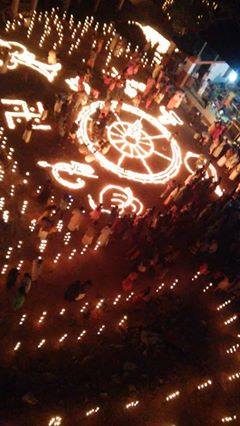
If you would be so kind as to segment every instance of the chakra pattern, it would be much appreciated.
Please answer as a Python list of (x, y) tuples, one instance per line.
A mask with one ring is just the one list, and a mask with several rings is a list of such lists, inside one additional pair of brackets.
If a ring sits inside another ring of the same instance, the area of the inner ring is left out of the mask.
[[(98, 109), (104, 106), (104, 101), (97, 101), (86, 107), (80, 113), (77, 120), (79, 125), (78, 134), (79, 141), (84, 142), (98, 161), (105, 169), (109, 170), (120, 177), (139, 182), (157, 184), (164, 184), (177, 175), (179, 171), (182, 161), (181, 151), (177, 142), (163, 124), (161, 124), (160, 120), (131, 105), (123, 103), (121, 115), (124, 115), (127, 119), (122, 120), (120, 115), (114, 113), (115, 121), (107, 128), (107, 136), (112, 148), (106, 156), (96, 149), (93, 141), (89, 134), (89, 127), (94, 115)], [(112, 111), (114, 112), (117, 102), (112, 101)], [(128, 160), (135, 160), (132, 163)], [(118, 155), (117, 160), (116, 158), (116, 152)], [(167, 148), (167, 155), (165, 152)]]

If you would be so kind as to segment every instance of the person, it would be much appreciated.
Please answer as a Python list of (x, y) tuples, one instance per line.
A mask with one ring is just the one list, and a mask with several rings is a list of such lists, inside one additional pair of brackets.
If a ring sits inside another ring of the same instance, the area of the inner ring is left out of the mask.
[(223, 134), (226, 129), (226, 125), (220, 121), (216, 121), (209, 127), (208, 132), (211, 137), (213, 140), (218, 139), (219, 139), (222, 134)]
[(10, 63), (12, 55), (11, 55), (10, 51), (6, 51), (6, 52), (3, 58), (3, 63), (1, 67), (0, 68), (0, 73), (2, 74), (6, 74), (8, 70), (8, 67)]
[(173, 96), (170, 99), (167, 105), (167, 109), (170, 110), (179, 108), (182, 102), (185, 97), (185, 95), (183, 91), (181, 90), (177, 90)]
[(155, 96), (154, 92), (152, 93), (147, 97), (145, 106), (147, 110), (150, 108), (155, 98)]
[(110, 214), (109, 221), (112, 225), (119, 216), (119, 209), (117, 205), (116, 206), (112, 206)]
[(97, 42), (97, 47), (96, 51), (97, 49), (97, 54), (100, 54), (102, 50), (104, 42), (104, 38), (101, 36), (100, 36)]
[(141, 104), (142, 99), (142, 95), (139, 91), (136, 96), (132, 99), (132, 102), (135, 107), (139, 107), (140, 103)]
[(166, 207), (169, 203), (170, 205), (175, 199), (178, 194), (178, 191), (179, 193), (181, 186), (180, 188), (180, 184), (177, 183), (177, 184), (172, 190), (165, 200), (164, 201), (163, 203)]
[(57, 63), (57, 55), (55, 50), (51, 49), (48, 53), (48, 64), (52, 64), (52, 65)]
[(221, 143), (220, 142), (217, 146), (212, 152), (212, 155), (216, 158), (217, 158), (222, 154), (223, 150), (227, 148), (228, 146), (228, 144), (225, 138), (224, 139)]
[[(153, 79), (156, 81), (161, 80), (163, 72), (163, 68), (162, 64), (158, 64), (156, 63), (153, 69), (152, 74)], [(161, 76), (160, 78), (158, 77)]]
[(151, 286), (146, 286), (148, 287), (144, 289), (140, 294), (141, 299), (145, 302), (147, 303), (150, 302), (150, 301), (152, 297), (152, 293), (151, 295), (152, 290)]
[(65, 300), (70, 301), (78, 301), (83, 299), (86, 295), (87, 290), (92, 286), (92, 281), (90, 280), (88, 280), (83, 283), (80, 282), (80, 280), (77, 280), (70, 284), (66, 290), (64, 296)]
[(43, 106), (43, 111), (41, 117), (41, 121), (45, 121), (48, 116), (49, 111), (49, 107), (48, 103), (45, 103)]
[(104, 246), (106, 247), (108, 245), (110, 237), (112, 233), (112, 231), (110, 225), (105, 225), (107, 226), (103, 227), (97, 240), (96, 245), (100, 246)]
[(209, 69), (203, 76), (200, 83), (200, 86), (197, 92), (198, 95), (201, 96), (203, 95), (207, 88), (209, 80), (209, 76), (210, 72)]
[(237, 167), (236, 165), (231, 172), (230, 176), (229, 174), (229, 179), (232, 180), (234, 180), (239, 176), (240, 172), (240, 162), (238, 165), (237, 163)]
[(160, 105), (163, 100), (164, 96), (165, 96), (163, 91), (162, 87), (158, 89), (157, 89), (153, 96), (153, 98), (154, 102), (158, 105)]
[(55, 116), (60, 114), (61, 112), (64, 101), (62, 97), (60, 95), (56, 95), (56, 98), (54, 106), (54, 114)]
[(168, 197), (169, 194), (175, 189), (177, 185), (177, 181), (175, 179), (171, 179), (173, 180), (170, 180), (167, 184), (165, 189), (160, 196), (161, 199), (163, 199), (167, 197)]
[(26, 124), (24, 132), (22, 138), (23, 139), (25, 143), (29, 143), (31, 139), (33, 127), (33, 120), (29, 120)]
[(237, 93), (236, 93), (231, 90), (232, 91), (229, 91), (224, 101), (224, 105), (226, 108), (230, 108), (235, 97), (236, 97)]
[(138, 277), (138, 273), (134, 272), (131, 272), (123, 279), (121, 285), (124, 292), (131, 292), (133, 289), (133, 285), (135, 281), (136, 281)]
[(144, 98), (148, 96), (150, 93), (155, 84), (155, 81), (153, 77), (151, 75), (149, 78), (148, 76), (146, 87), (143, 93), (143, 96)]
[(38, 196), (38, 201), (42, 204), (46, 204), (48, 200), (51, 195), (53, 187), (52, 186), (51, 179), (50, 181), (49, 177), (43, 186)]
[(16, 295), (13, 301), (13, 309), (16, 310), (20, 309), (23, 305), (25, 303), (26, 297), (25, 291), (23, 287), (20, 287), (18, 290)]
[(90, 216), (90, 218), (94, 221), (96, 221), (100, 219), (102, 207), (102, 206), (101, 202), (95, 209), (91, 211)]
[(219, 167), (223, 167), (226, 164), (227, 160), (231, 158), (234, 152), (232, 148), (230, 146), (229, 149), (221, 156), (217, 162), (217, 163)]
[(146, 42), (143, 48), (143, 53), (148, 52), (151, 48), (151, 42), (150, 41), (146, 41)]
[(77, 137), (77, 131), (79, 127), (77, 124), (78, 123), (73, 122), (73, 123), (70, 128), (69, 133), (69, 138), (72, 144), (73, 142), (73, 145), (76, 141)]
[(98, 54), (97, 50), (95, 48), (93, 49), (92, 50), (90, 54), (90, 56), (88, 60), (87, 65), (91, 70), (94, 68), (96, 59)]
[(74, 97), (74, 108), (73, 110), (77, 112), (80, 112), (81, 108), (86, 105), (88, 101), (88, 97), (84, 89), (82, 90), (77, 92), (77, 93)]
[(109, 49), (112, 53), (113, 54), (119, 40), (120, 36), (118, 33), (115, 33), (114, 37), (113, 37), (109, 46)]
[(53, 220), (48, 217), (43, 217), (40, 221), (39, 225), (39, 229), (38, 236), (40, 239), (41, 240), (46, 240), (50, 232), (51, 233), (56, 232), (56, 228), (54, 225), (54, 224)]
[(121, 114), (120, 113), (122, 109), (123, 103), (123, 99), (119, 99), (115, 109), (115, 111), (117, 114)]
[(99, 120), (104, 118), (107, 117), (107, 116), (111, 110), (111, 99), (107, 99), (109, 100), (106, 100), (103, 106), (100, 111), (99, 117), (98, 118)]
[(6, 281), (6, 285), (7, 289), (12, 289), (15, 285), (17, 281), (18, 275), (19, 277), (19, 272), (17, 268), (11, 268), (9, 272), (8, 273)]
[(214, 139), (209, 148), (209, 152), (211, 156), (218, 146), (219, 146), (220, 142), (220, 140), (218, 139)]
[(77, 76), (78, 74), (78, 92), (84, 90), (84, 86), (83, 84), (85, 81), (85, 74), (82, 74), (82, 71), (78, 71)]
[(68, 194), (66, 193), (64, 193), (61, 197), (60, 201), (59, 202), (59, 206), (61, 214), (60, 213), (61, 218), (63, 217), (65, 212), (67, 211), (69, 203), (70, 198)]
[(61, 138), (64, 138), (67, 132), (68, 125), (67, 124), (67, 118), (66, 120), (63, 116), (59, 121), (58, 126), (58, 132)]
[(200, 154), (197, 160), (196, 161), (196, 167), (197, 169), (201, 169), (205, 166), (206, 162), (206, 158), (205, 158), (204, 154)]
[(43, 263), (43, 259), (38, 256), (37, 258), (33, 259), (32, 263), (31, 274), (32, 282), (36, 282), (39, 278), (41, 274), (42, 270)]
[(228, 158), (225, 164), (225, 167), (230, 171), (239, 161), (238, 152), (235, 152), (233, 151), (232, 155)]
[(21, 287), (24, 291), (24, 292), (26, 296), (29, 292), (31, 288), (32, 282), (32, 280), (30, 274), (27, 272), (25, 272), (23, 277), (20, 283), (19, 291)]
[(85, 246), (90, 246), (92, 243), (96, 235), (96, 228), (97, 222), (94, 222), (93, 225), (91, 224), (88, 226), (86, 231), (82, 238), (82, 244)]
[(73, 209), (71, 217), (69, 222), (67, 226), (68, 230), (72, 232), (79, 230), (81, 222), (82, 222), (83, 212), (84, 208), (82, 206), (79, 210), (79, 208), (75, 208)]

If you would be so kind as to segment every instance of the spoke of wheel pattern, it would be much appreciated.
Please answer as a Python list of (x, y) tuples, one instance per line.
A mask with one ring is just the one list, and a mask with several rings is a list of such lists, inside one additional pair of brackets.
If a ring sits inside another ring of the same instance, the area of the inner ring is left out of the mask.
[(146, 156), (147, 152), (144, 148), (143, 149), (139, 143), (137, 147), (139, 151), (140, 150), (144, 156), (145, 154)]
[(118, 136), (122, 135), (122, 136), (126, 133), (124, 132), (118, 127), (116, 128), (117, 127), (112, 127), (111, 132), (112, 134)]
[(127, 145), (125, 144), (127, 143), (122, 140), (113, 140), (114, 144), (118, 144)]
[(126, 156), (123, 154), (118, 161), (117, 165), (120, 166), (124, 160)]
[(143, 140), (147, 140), (152, 139), (150, 140), (155, 139), (166, 139), (166, 136), (162, 135), (157, 135), (155, 136), (145, 136), (140, 139)]
[(114, 114), (116, 117), (118, 122), (122, 128), (125, 133), (125, 129), (126, 130), (123, 124), (122, 123), (121, 119), (119, 118), (118, 114), (114, 113)]
[(129, 144), (130, 153), (133, 157), (134, 156), (134, 152), (133, 145), (131, 144)]
[(154, 149), (153, 153), (162, 158), (166, 159), (171, 162), (173, 160), (171, 158), (155, 150)]
[(142, 156), (141, 151), (140, 153), (138, 147), (135, 146), (135, 150), (137, 151), (141, 161), (142, 161), (142, 162), (144, 166), (148, 172), (149, 174), (153, 174), (153, 172), (146, 162), (144, 158), (142, 158)]
[(144, 145), (151, 146), (150, 140), (149, 142), (147, 142), (142, 141), (142, 140), (141, 138), (140, 143), (142, 145)]
[[(129, 143), (125, 142), (125, 144), (124, 142), (121, 148), (121, 151), (126, 152), (128, 154), (130, 153), (131, 155), (132, 151), (132, 147)], [(129, 147), (129, 152), (128, 150)]]

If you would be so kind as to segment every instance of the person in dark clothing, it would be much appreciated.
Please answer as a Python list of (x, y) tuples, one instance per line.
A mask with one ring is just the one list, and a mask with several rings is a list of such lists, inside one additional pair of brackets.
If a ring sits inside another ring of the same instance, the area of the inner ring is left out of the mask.
[(68, 301), (77, 301), (83, 299), (86, 295), (87, 290), (92, 286), (92, 284), (91, 280), (88, 280), (83, 283), (80, 282), (80, 280), (77, 280), (69, 285), (65, 292), (64, 298)]
[(38, 197), (38, 201), (42, 204), (46, 204), (52, 192), (52, 184), (50, 179), (47, 179), (47, 180), (42, 189)]
[(12, 268), (8, 273), (6, 281), (6, 285), (7, 289), (11, 289), (15, 286), (19, 273), (20, 272), (16, 269), (18, 268)]

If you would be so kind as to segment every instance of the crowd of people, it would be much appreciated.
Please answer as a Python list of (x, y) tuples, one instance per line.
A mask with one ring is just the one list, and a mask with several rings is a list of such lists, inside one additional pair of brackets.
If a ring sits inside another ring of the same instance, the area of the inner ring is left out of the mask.
[[(234, 191), (217, 199), (214, 193), (219, 184), (206, 174), (209, 163), (203, 156), (203, 161), (199, 160), (197, 172), (189, 177), (182, 186), (177, 180), (170, 181), (160, 196), (157, 205), (140, 216), (127, 214), (120, 216), (117, 207), (113, 207), (110, 216), (101, 221), (103, 205), (98, 205), (96, 209), (88, 214), (88, 221), (86, 221), (86, 208), (75, 206), (67, 227), (70, 232), (82, 231), (81, 243), (85, 247), (105, 247), (121, 235), (125, 244), (129, 247), (129, 256), (133, 270), (123, 281), (124, 289), (131, 290), (138, 275), (150, 271), (156, 275), (173, 264), (184, 251), (208, 262), (210, 270), (216, 271), (221, 263), (221, 273), (230, 273), (231, 282), (237, 279), (238, 259), (238, 195), (240, 187), (235, 185)], [(70, 141), (75, 143), (80, 153), (84, 155), (87, 162), (95, 161), (94, 153), (90, 153), (83, 141), (79, 148), (76, 134), (78, 127), (76, 120), (82, 108), (92, 101), (100, 98), (105, 100), (102, 107), (97, 110), (89, 126), (89, 131), (96, 150), (106, 154), (111, 147), (106, 131), (107, 127), (115, 118), (115, 114), (120, 114), (123, 101), (123, 90), (126, 84), (126, 80), (135, 76), (142, 72), (142, 59), (146, 52), (145, 48), (141, 51), (136, 51), (121, 72), (113, 76), (109, 67), (101, 78), (99, 88), (94, 87), (94, 67), (96, 59), (103, 49), (104, 39), (100, 33), (96, 47), (90, 52), (86, 68), (78, 71), (78, 84), (77, 91), (57, 94), (54, 105), (45, 104), (41, 119), (43, 123), (49, 115), (54, 119), (63, 142)], [(132, 101), (133, 105), (149, 109), (163, 102), (169, 110), (179, 108), (185, 96), (184, 92), (176, 87), (178, 65), (168, 58), (163, 58), (162, 64), (155, 64), (146, 81), (146, 86), (144, 92), (138, 91)], [(205, 133), (195, 135), (203, 147), (208, 147), (209, 155), (217, 159), (219, 168), (225, 166), (229, 172), (231, 180), (238, 181), (240, 170), (238, 153), (229, 145), (224, 133), (226, 129), (221, 122), (215, 122)], [(50, 234), (56, 233), (58, 220), (65, 218), (69, 198), (68, 194), (63, 194), (58, 204), (52, 203), (51, 198), (54, 188), (49, 178), (38, 196), (38, 201), (44, 208), (37, 221), (37, 229), (39, 240), (46, 240)], [(31, 275), (26, 273), (20, 283), (17, 299), (14, 303), (15, 308), (21, 307), (31, 286)], [(30, 143), (33, 121), (29, 121), (22, 137), (25, 142)], [(7, 288), (13, 287), (17, 278), (17, 271), (12, 269), (7, 279)], [(42, 259), (39, 255), (35, 267), (42, 268)], [(117, 98), (117, 103), (112, 107), (112, 98)], [(117, 45), (112, 45), (113, 55)]]
[[(182, 185), (174, 179), (167, 184), (158, 201), (158, 205), (148, 209), (141, 215), (129, 214), (120, 215), (117, 205), (112, 208), (109, 216), (102, 212), (103, 205), (99, 204), (94, 210), (86, 211), (85, 207), (73, 207), (67, 226), (68, 231), (77, 233), (81, 236), (78, 242), (86, 249), (101, 249), (112, 244), (123, 244), (125, 249), (127, 275), (122, 278), (122, 289), (127, 292), (134, 290), (134, 283), (143, 277), (163, 277), (182, 257), (189, 258), (189, 262), (197, 262), (205, 265), (204, 273), (218, 277), (220, 282), (224, 281), (227, 290), (238, 292), (239, 280), (239, 267), (240, 255), (238, 242), (239, 238), (239, 197), (240, 187), (239, 183), (231, 192), (219, 197), (214, 193), (220, 182), (206, 176), (206, 171), (210, 162), (203, 161), (195, 173), (190, 175)], [(57, 224), (60, 219), (66, 219), (68, 195), (64, 194), (58, 206), (50, 202), (39, 216), (36, 231), (40, 240), (46, 240), (49, 235), (57, 232)], [(13, 303), (14, 309), (18, 309), (22, 306), (31, 287), (31, 280), (36, 281), (40, 276), (43, 258), (39, 256), (33, 260), (31, 274), (25, 273), (19, 285), (17, 296)], [(77, 281), (70, 284), (70, 290), (73, 286), (75, 296), (72, 300), (77, 300), (80, 294), (86, 294), (84, 289), (89, 287)], [(48, 180), (37, 198), (48, 203), (52, 187)], [(14, 268), (9, 271), (7, 279), (7, 288), (13, 288), (18, 278), (18, 270)], [(149, 287), (147, 293), (143, 293), (144, 297), (149, 298), (151, 291)], [(72, 299), (67, 295), (66, 300)]]
[[(139, 303), (134, 312), (131, 326), (125, 324), (118, 328), (118, 334), (111, 345), (103, 339), (95, 350), (71, 353), (58, 352), (41, 362), (36, 358), (31, 359), (31, 391), (43, 402), (49, 381), (54, 391), (48, 397), (47, 406), (55, 406), (56, 399), (78, 405), (95, 399), (109, 404), (109, 395), (125, 397), (127, 388), (129, 397), (134, 398), (146, 390), (156, 396), (164, 384), (176, 385), (179, 373), (185, 364), (200, 376), (207, 375), (212, 358), (204, 352), (209, 345), (207, 328), (212, 326), (206, 320), (202, 302), (197, 315), (198, 300), (186, 301), (184, 293), (179, 296), (168, 291), (157, 298), (156, 283), (175, 278), (178, 273), (181, 279), (189, 279), (193, 271), (198, 269), (204, 283), (211, 281), (216, 292), (228, 292), (238, 300), (239, 294), (240, 238), (239, 159), (226, 139), (224, 126), (217, 122), (204, 133), (195, 135), (205, 153), (196, 163), (196, 171), (188, 176), (184, 182), (177, 178), (171, 180), (161, 189), (154, 205), (140, 215), (123, 212), (116, 206), (111, 207), (110, 215), (105, 212), (105, 205), (99, 204), (92, 210), (78, 200), (69, 210), (71, 195), (56, 188), (50, 179), (46, 180), (39, 193), (33, 196), (38, 213), (34, 232), (28, 235), (29, 240), (34, 239), (35, 251), (28, 271), (20, 271), (13, 266), (6, 275), (6, 287), (11, 297), (13, 309), (17, 311), (22, 308), (32, 288), (44, 277), (45, 265), (51, 259), (46, 259), (44, 253), (37, 252), (40, 241), (54, 240), (61, 221), (65, 230), (76, 238), (79, 247), (93, 255), (95, 250), (103, 251), (111, 262), (112, 247), (116, 249), (119, 259), (125, 268), (117, 271), (119, 287), (125, 296), (134, 293), (133, 301)], [(121, 72), (113, 76), (110, 68), (106, 67), (105, 72), (97, 82), (95, 74), (95, 64), (104, 47), (104, 37), (100, 32), (95, 46), (89, 53), (85, 68), (78, 71), (78, 91), (56, 93), (55, 104), (45, 103), (41, 119), (43, 123), (49, 116), (57, 127), (61, 146), (66, 148), (71, 141), (87, 162), (95, 161), (94, 155), (83, 142), (79, 145), (76, 120), (83, 107), (97, 99), (103, 100), (103, 106), (96, 111), (88, 129), (96, 151), (106, 154), (111, 148), (106, 129), (116, 114), (120, 114), (125, 95), (123, 91), (127, 80), (144, 73), (146, 86), (142, 93), (139, 89), (131, 104), (151, 111), (163, 103), (168, 110), (180, 108), (186, 94), (176, 86), (179, 65), (166, 56), (161, 63), (146, 71), (142, 67), (142, 59), (151, 47), (148, 42), (140, 52), (136, 51)], [(79, 273), (73, 281), (64, 283), (61, 303), (72, 307), (80, 305), (95, 283), (89, 269), (89, 278), (83, 280)], [(229, 172), (233, 188), (220, 197), (215, 193), (222, 180), (215, 181), (207, 172), (211, 158), (216, 159), (219, 167), (225, 167)], [(29, 371), (23, 361), (22, 369), (14, 368), (14, 382), (26, 393)], [(25, 143), (30, 143), (33, 131), (33, 122), (29, 121), (22, 136)], [(108, 321), (114, 314), (112, 304), (105, 302), (103, 309)], [(111, 54), (118, 50), (119, 37), (114, 37), (110, 46)], [(85, 313), (85, 319), (89, 319), (97, 309), (90, 304)], [(27, 394), (22, 399), (33, 405), (39, 401)], [(49, 63), (56, 63), (56, 52), (48, 52)], [(7, 72), (8, 57), (5, 57), (3, 73)], [(197, 368), (195, 364), (196, 353), (200, 353)], [(4, 224), (0, 223), (3, 236), (5, 231)], [(62, 368), (57, 371), (59, 359)], [(74, 332), (72, 317), (69, 321)], [(112, 108), (112, 99), (117, 101)], [(194, 322), (195, 314), (199, 318)], [(76, 328), (79, 335), (79, 323)], [(46, 291), (43, 285), (41, 291)]]
[(227, 129), (227, 125), (222, 123), (221, 121), (217, 120), (210, 126), (207, 132), (203, 132), (202, 134), (196, 133), (195, 138), (202, 146), (207, 147), (210, 156), (217, 161), (218, 167), (223, 168), (230, 180), (235, 182), (239, 181), (240, 167), (240, 155), (238, 147), (235, 143), (235, 146), (226, 134)]

